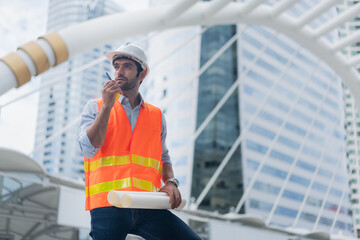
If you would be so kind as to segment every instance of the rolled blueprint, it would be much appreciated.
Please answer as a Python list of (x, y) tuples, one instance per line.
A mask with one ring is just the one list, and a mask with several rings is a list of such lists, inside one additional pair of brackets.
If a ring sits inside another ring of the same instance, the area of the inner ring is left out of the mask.
[[(170, 198), (166, 193), (162, 192), (144, 192), (122, 191), (110, 191), (107, 196), (109, 204), (122, 208), (134, 208), (157, 209), (171, 209)], [(186, 199), (182, 199), (180, 206), (175, 209), (179, 210), (185, 207), (186, 203)]]

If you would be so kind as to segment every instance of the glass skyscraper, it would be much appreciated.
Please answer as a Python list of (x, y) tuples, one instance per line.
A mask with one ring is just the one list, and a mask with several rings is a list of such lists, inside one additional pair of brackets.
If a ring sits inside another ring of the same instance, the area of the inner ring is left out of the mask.
[[(83, 157), (76, 142), (79, 126), (79, 122), (73, 124), (71, 128), (61, 134), (52, 141), (43, 146), (39, 145), (79, 117), (87, 101), (92, 98), (101, 96), (101, 89), (107, 78), (104, 71), (111, 73), (112, 69), (111, 65), (108, 61), (104, 61), (93, 66), (85, 70), (68, 77), (53, 85), (43, 89), (40, 93), (36, 133), (34, 159), (44, 166), (48, 172), (65, 176), (75, 179), (79, 179), (83, 178)], [(47, 31), (56, 31), (87, 20), (105, 15), (122, 11), (120, 7), (111, 0), (84, 1), (82, 0), (50, 0), (48, 14)], [(68, 74), (99, 58), (103, 57), (105, 53), (118, 47), (118, 42), (97, 47), (89, 51), (77, 55), (43, 75), (41, 84), (44, 85), (55, 79), (63, 77)]]
[[(255, 215), (270, 225), (330, 232), (334, 234), (340, 232), (351, 235), (353, 225), (347, 167), (348, 161), (346, 155), (342, 82), (337, 75), (316, 56), (289, 37), (258, 25), (199, 26), (163, 31), (150, 40), (149, 47), (151, 72), (143, 89), (145, 97), (149, 102), (162, 106), (168, 123), (168, 144), (176, 175), (180, 180), (181, 191), (186, 198), (191, 199), (192, 207), (224, 214), (232, 212)], [(296, 17), (317, 3), (313, 1), (300, 1), (286, 12)], [(335, 8), (310, 23), (312, 27), (338, 14)], [(339, 37), (336, 31), (326, 36), (330, 40)], [(213, 111), (220, 101), (224, 104), (217, 111)], [(152, 59), (162, 59), (163, 55), (167, 57), (159, 63)], [(228, 164), (221, 166), (226, 158)], [(231, 42), (235, 36), (238, 41)], [(267, 1), (271, 4), (277, 1)], [(221, 167), (222, 171), (216, 172)]]
[[(346, 137), (347, 154), (349, 161), (349, 169), (350, 177), (349, 181), (351, 190), (351, 199), (354, 221), (354, 228), (356, 231), (359, 238), (360, 236), (360, 204), (359, 200), (360, 196), (360, 180), (359, 176), (360, 168), (360, 123), (359, 106), (356, 106), (354, 97), (352, 95), (349, 88), (344, 84), (344, 99), (345, 115)], [(360, 20), (357, 18), (352, 21), (346, 23), (340, 28), (339, 33), (340, 38), (344, 38), (351, 35), (354, 31), (360, 27)], [(343, 54), (349, 59), (360, 52), (359, 43), (356, 43), (343, 50)], [(340, 13), (356, 4), (359, 1), (347, 0), (344, 3), (338, 6), (338, 11)]]

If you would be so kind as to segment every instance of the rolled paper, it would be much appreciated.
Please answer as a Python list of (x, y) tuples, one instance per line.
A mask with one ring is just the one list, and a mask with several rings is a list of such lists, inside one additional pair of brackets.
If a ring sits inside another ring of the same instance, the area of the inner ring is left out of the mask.
[[(154, 209), (171, 209), (170, 198), (166, 193), (162, 192), (143, 192), (121, 191), (110, 191), (107, 197), (108, 201), (111, 205), (122, 208), (133, 208)], [(186, 204), (186, 200), (182, 198), (182, 201), (177, 210), (180, 210), (184, 208)]]

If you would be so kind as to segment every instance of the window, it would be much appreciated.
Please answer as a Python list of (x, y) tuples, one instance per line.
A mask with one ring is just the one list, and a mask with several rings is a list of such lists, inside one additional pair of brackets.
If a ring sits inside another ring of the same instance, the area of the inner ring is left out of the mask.
[(251, 159), (247, 159), (246, 161), (248, 169), (249, 168), (254, 170), (258, 170), (257, 169), (259, 165), (260, 164), (256, 161)]
[(260, 172), (266, 173), (273, 176), (281, 179), (285, 179), (287, 175), (287, 172), (283, 171), (267, 165), (264, 165), (262, 171)]
[(308, 179), (306, 179), (297, 175), (293, 174), (292, 176), (291, 174), (290, 181), (306, 187), (310, 184), (310, 180)]
[(267, 212), (271, 211), (272, 207), (273, 204), (253, 199), (250, 199), (249, 202), (250, 208), (257, 209), (262, 211)]
[(248, 76), (257, 82), (265, 86), (266, 87), (271, 87), (273, 83), (272, 82), (272, 81), (263, 76), (262, 76), (255, 72), (250, 70), (247, 75)]
[(300, 145), (299, 143), (288, 138), (281, 136), (278, 138), (278, 142), (289, 147), (294, 149), (297, 150), (299, 149)]
[(293, 162), (294, 158), (290, 156), (280, 152), (276, 150), (272, 150), (270, 154), (270, 158), (271, 157), (275, 159), (277, 159), (290, 164)]
[(282, 124), (283, 120), (277, 117), (272, 114), (265, 111), (261, 111), (259, 114), (260, 117), (275, 124), (280, 126)]
[(280, 191), (280, 188), (267, 183), (265, 183), (260, 181), (256, 181), (253, 187), (255, 189), (259, 190), (263, 192), (269, 193), (273, 195), (277, 195)]
[(293, 209), (287, 208), (286, 207), (278, 206), (275, 212), (277, 214), (293, 218), (297, 217), (296, 216), (298, 211)]
[(312, 186), (312, 188), (317, 190), (321, 192), (326, 192), (327, 190), (327, 186), (324, 185), (317, 182), (314, 182)]
[(305, 136), (306, 135), (306, 131), (302, 128), (299, 127), (294, 124), (287, 122), (285, 126), (285, 128), (301, 136)]
[(266, 153), (268, 148), (264, 146), (249, 140), (246, 140), (246, 147), (251, 150), (258, 152), (262, 154), (265, 154)]
[(292, 117), (293, 116), (306, 123), (311, 123), (312, 121), (311, 117), (310, 117), (307, 115), (296, 110), (295, 109), (292, 113)]
[(283, 194), (283, 197), (297, 201), (302, 202), (304, 198), (304, 195), (299, 193), (294, 192), (289, 190), (285, 190)]
[(301, 160), (298, 160), (296, 164), (298, 166), (308, 171), (313, 172), (315, 171), (316, 167), (313, 165)]
[(263, 136), (269, 139), (273, 139), (275, 137), (275, 133), (260, 126), (256, 124), (252, 124), (250, 128), (250, 131), (262, 136)]
[(315, 222), (316, 220), (316, 216), (312, 214), (304, 212), (302, 213), (301, 214), (300, 218), (305, 220), (309, 222)]
[(271, 105), (286, 113), (288, 112), (290, 108), (288, 107), (290, 106), (288, 106), (282, 102), (279, 101), (273, 98), (269, 98), (267, 103), (270, 105)]

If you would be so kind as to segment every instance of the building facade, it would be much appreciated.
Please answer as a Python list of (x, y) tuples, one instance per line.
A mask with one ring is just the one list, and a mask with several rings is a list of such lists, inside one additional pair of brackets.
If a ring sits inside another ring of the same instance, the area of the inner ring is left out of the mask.
[[(107, 79), (105, 72), (112, 73), (112, 68), (109, 61), (104, 61), (85, 70), (67, 77), (59, 82), (47, 88), (45, 88), (40, 92), (34, 157), (49, 173), (58, 174), (75, 179), (82, 179), (84, 174), (83, 165), (83, 158), (76, 141), (78, 135), (79, 125), (79, 121), (75, 121), (80, 115), (87, 101), (92, 98), (101, 96), (101, 88)], [(50, 0), (48, 14), (47, 31), (56, 31), (87, 20), (105, 15), (122, 11), (120, 7), (112, 1), (108, 0), (86, 1), (79, 0), (71, 1)], [(55, 79), (60, 78), (72, 73), (83, 66), (104, 56), (106, 52), (117, 48), (119, 43), (111, 43), (94, 48), (90, 51), (79, 54), (53, 69), (42, 76), (41, 84), (44, 85)], [(43, 146), (44, 142), (69, 124), (72, 124), (71, 128), (61, 134), (52, 141)]]
[[(255, 25), (229, 25), (208, 27), (202, 26), (177, 29), (161, 32), (149, 42), (150, 59), (165, 59), (151, 66), (151, 73), (144, 88), (144, 94), (147, 100), (163, 107), (168, 124), (168, 144), (176, 175), (180, 179), (181, 191), (192, 203), (192, 207), (224, 214), (232, 212), (254, 215), (264, 220), (267, 224), (287, 228), (297, 228), (353, 235), (352, 210), (350, 205), (345, 138), (342, 81), (334, 72), (312, 53), (293, 40), (270, 29)], [(315, 5), (315, 1), (301, 1), (286, 12), (296, 17)], [(311, 28), (331, 18), (338, 13), (335, 8), (311, 22)], [(325, 37), (330, 41), (338, 37), (338, 32), (333, 32)], [(267, 1), (272, 5), (278, 1)], [(205, 224), (198, 228), (207, 229)], [(227, 92), (229, 97), (224, 99)]]
[[(360, 189), (360, 180), (359, 176), (360, 168), (360, 150), (359, 152), (360, 144), (360, 117), (358, 107), (355, 103), (355, 100), (352, 95), (349, 88), (344, 84), (344, 101), (345, 115), (346, 137), (347, 154), (349, 161), (349, 169), (350, 177), (349, 182), (351, 190), (351, 197), (354, 225), (358, 237), (360, 237), (360, 203), (359, 201), (360, 197), (359, 193)], [(348, 22), (340, 28), (339, 37), (343, 38), (351, 35), (354, 31), (360, 27), (360, 21), (357, 19)], [(349, 59), (360, 52), (359, 43), (356, 43), (343, 50), (343, 54)], [(338, 6), (338, 11), (340, 13), (358, 3), (358, 1), (346, 0), (344, 3)]]

